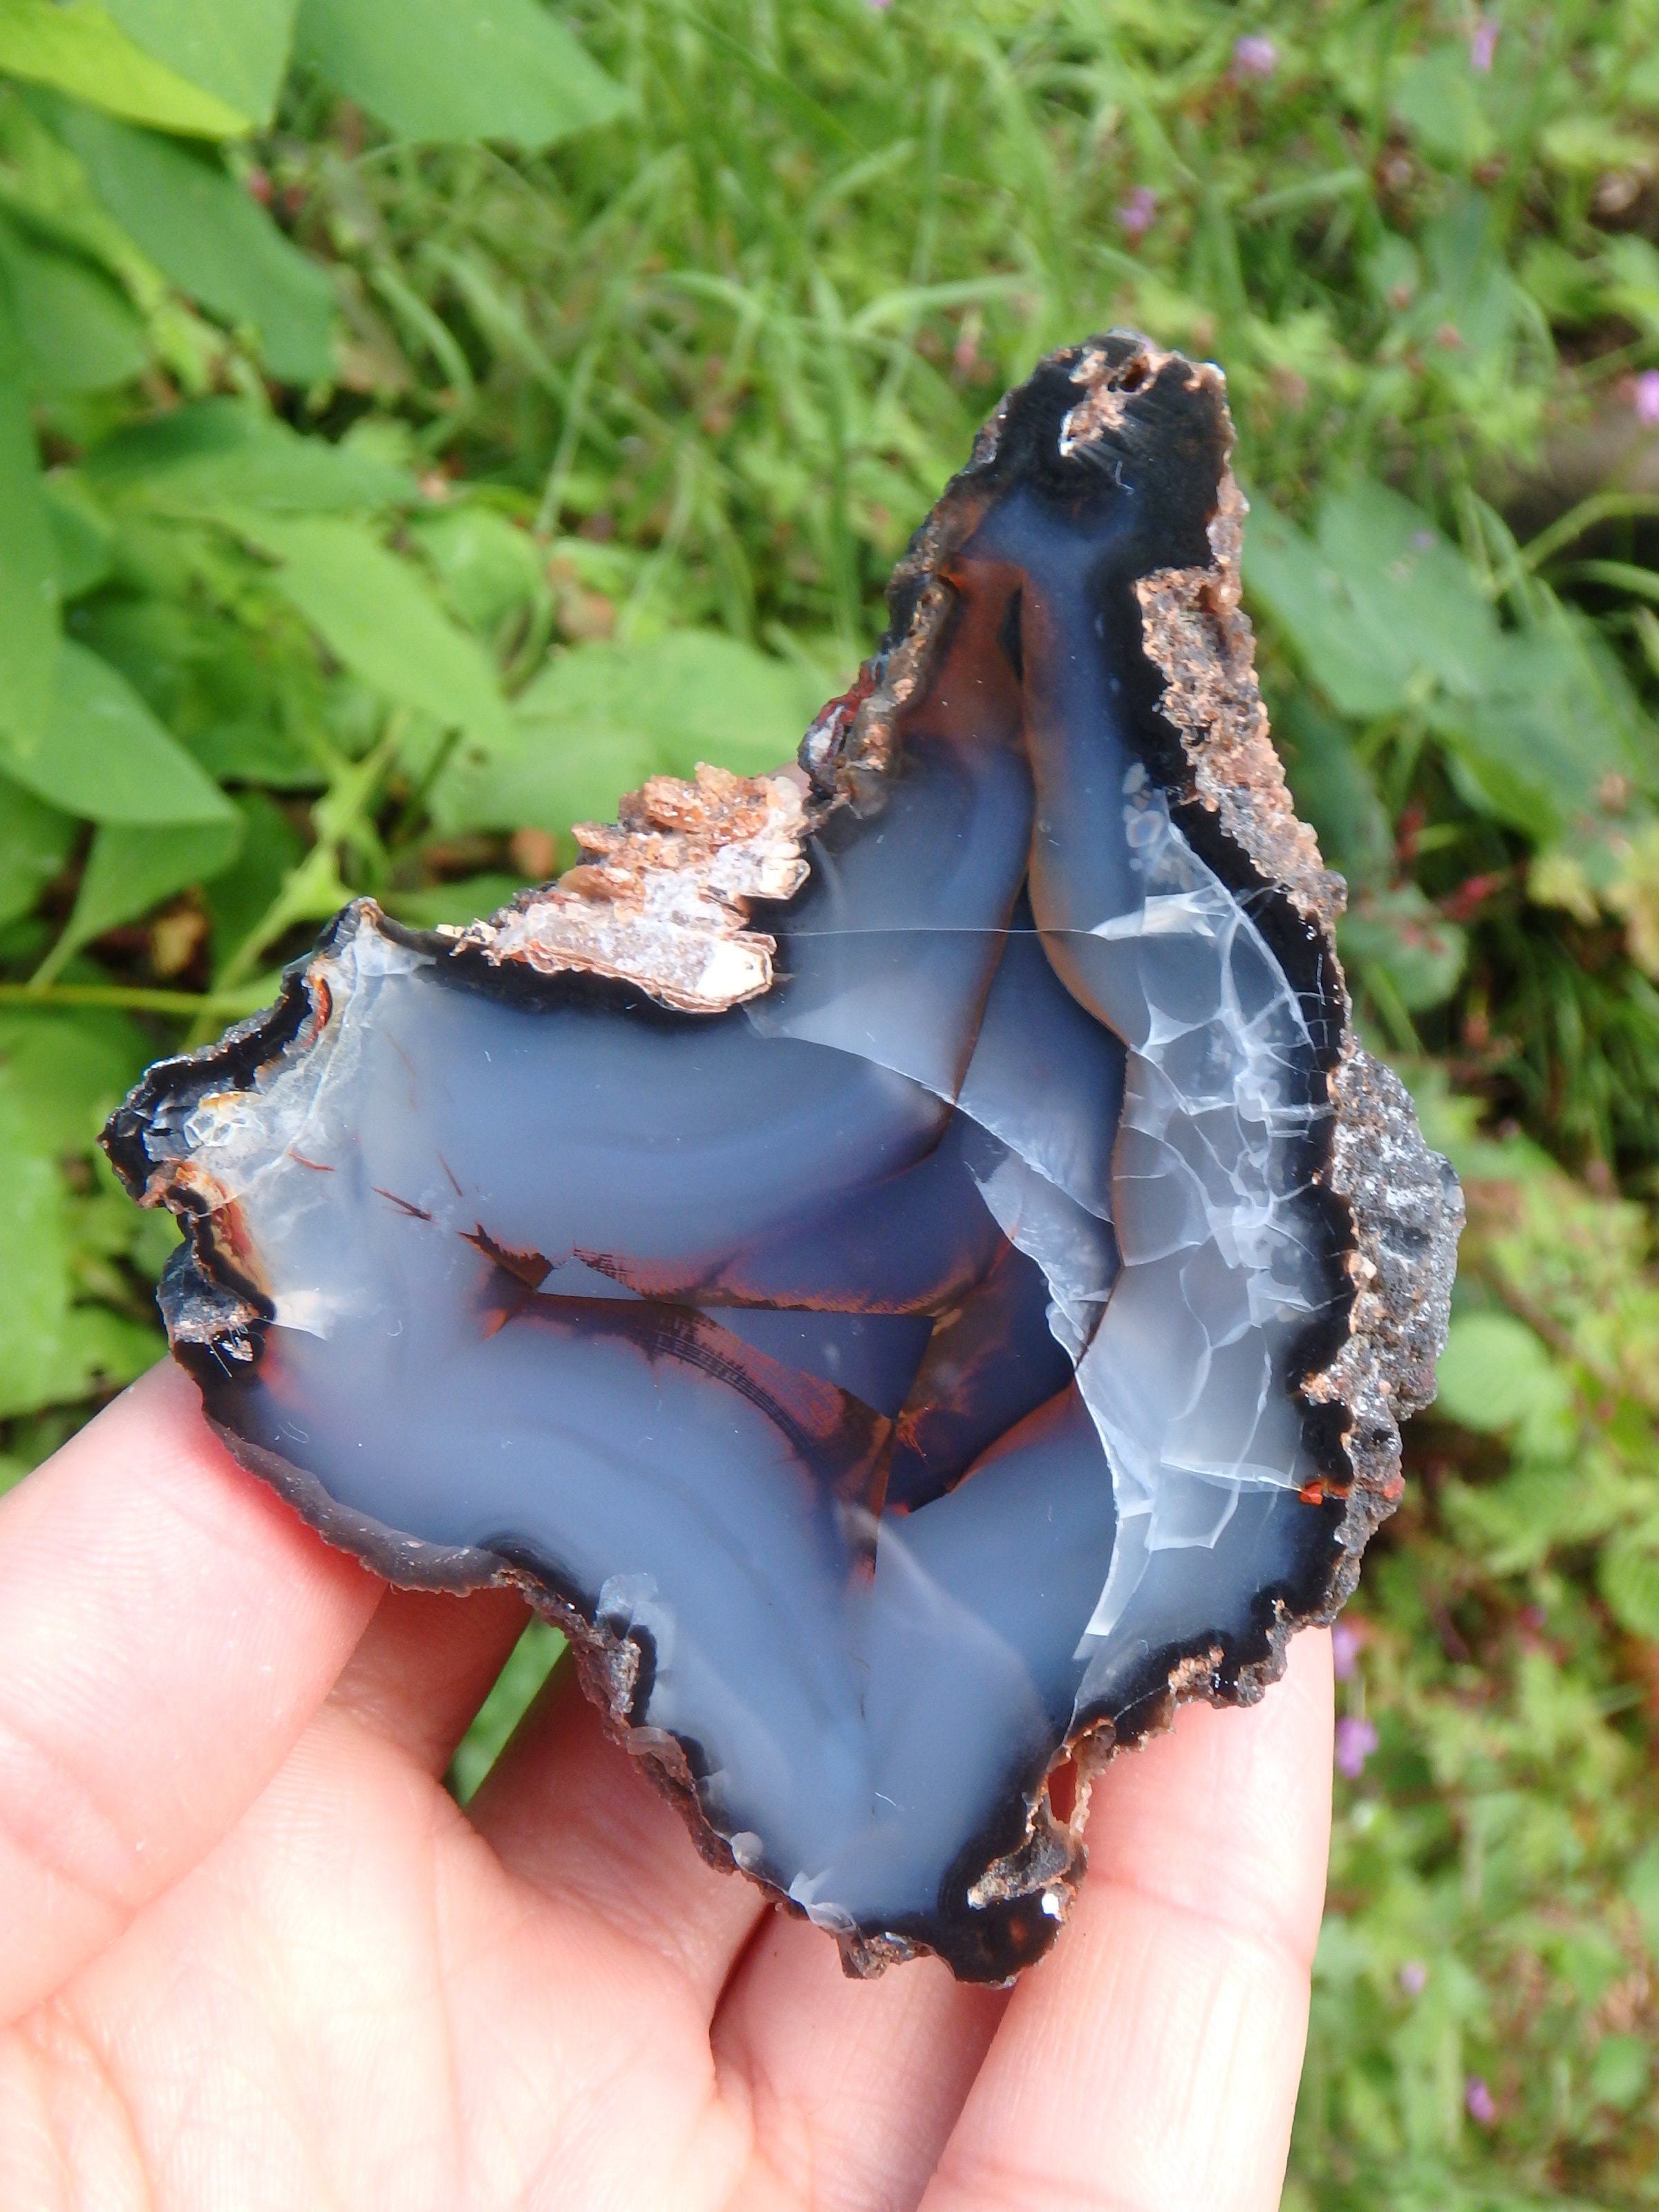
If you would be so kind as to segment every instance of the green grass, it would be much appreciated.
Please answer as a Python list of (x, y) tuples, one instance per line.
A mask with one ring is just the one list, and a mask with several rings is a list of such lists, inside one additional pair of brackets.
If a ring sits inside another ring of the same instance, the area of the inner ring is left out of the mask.
[[(240, 1012), (347, 890), (368, 890), (420, 921), (460, 917), (569, 849), (568, 829), (653, 769), (775, 759), (878, 634), (885, 574), (1000, 392), (1046, 349), (1122, 320), (1224, 363), (1255, 515), (1246, 565), (1268, 696), (1300, 799), (1354, 890), (1345, 939), (1363, 1029), (1408, 1069), (1474, 1200), (1445, 1401), (1412, 1437), (1408, 1504), (1378, 1544), (1352, 1615), (1363, 1639), (1341, 1696), (1379, 1740), (1342, 1802), (1290, 2203), (1329, 2212), (1657, 2204), (1659, 1834), (1659, 1301), (1651, 1209), (1659, 1198), (1659, 520), (1641, 374), (1659, 368), (1659, 0), (1469, 7), (1327, 0), (1267, 9), (1218, 0), (1075, 0), (1073, 4), (621, 0), (569, 17), (632, 106), (535, 154), (501, 143), (410, 146), (301, 75), (266, 137), (228, 155), (337, 301), (333, 374), (272, 386), (259, 333), (82, 228), (71, 242), (126, 299), (143, 355), (31, 392), (64, 540), (65, 632), (127, 683), (234, 811), (179, 781), (176, 819), (88, 839), (98, 793), (14, 797), (0, 815), (0, 1482), (38, 1457), (155, 1346), (148, 1294), (166, 1235), (115, 1196), (88, 1146), (100, 1114), (145, 1059)], [(245, 442), (209, 484), (117, 434), (213, 393), (292, 428), (302, 450)], [(61, 112), (0, 93), (0, 201), (52, 238), (46, 146), (78, 143)], [(470, 1790), (546, 1658), (522, 1656), (460, 1763)], [(380, 615), (355, 624), (339, 562), (396, 564)], [(1241, 33), (1274, 42), (1266, 76), (1235, 61)]]

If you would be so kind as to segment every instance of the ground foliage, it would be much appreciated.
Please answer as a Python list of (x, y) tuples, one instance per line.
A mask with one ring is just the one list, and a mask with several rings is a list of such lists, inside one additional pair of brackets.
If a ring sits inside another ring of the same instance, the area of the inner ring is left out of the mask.
[[(1658, 2205), (1659, 1891), (1659, 0), (1307, 0), (1272, 11), (1226, 0), (595, 0), (559, 19), (530, 0), (6, 0), (0, 23), (0, 1480), (16, 1478), (159, 1347), (148, 1293), (172, 1231), (118, 1200), (91, 1143), (100, 1117), (145, 1060), (267, 1000), (275, 968), (352, 890), (421, 922), (465, 917), (571, 854), (569, 830), (653, 769), (769, 764), (876, 631), (884, 575), (995, 395), (1044, 349), (1124, 319), (1228, 366), (1254, 514), (1246, 568), (1270, 696), (1300, 799), (1354, 890), (1344, 937), (1366, 1032), (1409, 1068), (1430, 1125), (1468, 1176), (1473, 1215), (1441, 1408), (1413, 1432), (1407, 1505), (1376, 1550), (1342, 1638), (1341, 1817), (1290, 2199), (1297, 2209)], [(526, 1653), (460, 1766), (465, 1789), (536, 1674)]]

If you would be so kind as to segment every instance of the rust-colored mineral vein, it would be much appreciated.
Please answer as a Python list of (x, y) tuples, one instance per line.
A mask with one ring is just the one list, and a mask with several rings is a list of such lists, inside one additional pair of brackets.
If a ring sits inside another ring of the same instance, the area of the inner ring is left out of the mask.
[(584, 858), (555, 883), (525, 892), (495, 915), (452, 934), (455, 949), (476, 951), (494, 966), (514, 963), (545, 975), (576, 972), (629, 982), (670, 1006), (687, 1012), (720, 1012), (764, 993), (771, 984), (775, 939), (748, 926), (751, 901), (785, 901), (800, 887), (809, 872), (804, 848), (811, 826), (805, 777), (794, 770), (750, 778), (700, 763), (691, 781), (657, 775), (622, 801), (617, 825), (579, 824), (574, 831)]

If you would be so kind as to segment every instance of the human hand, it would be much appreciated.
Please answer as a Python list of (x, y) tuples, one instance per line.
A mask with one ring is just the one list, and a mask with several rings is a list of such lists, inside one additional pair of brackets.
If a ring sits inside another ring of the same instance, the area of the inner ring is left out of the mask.
[(677, 1815), (609, 1741), (561, 1668), (466, 1814), (441, 1787), (447, 1760), (524, 1623), (523, 1604), (504, 1591), (462, 1599), (389, 1590), (309, 1531), (213, 1441), (182, 1374), (162, 1368), (139, 1382), (0, 1506), (0, 2201), (9, 2212), (1024, 2212), (1040, 2206), (1142, 2212), (1271, 2212), (1279, 2202), (1326, 1865), (1331, 1754), (1329, 1639), (1298, 1637), (1286, 1681), (1247, 1714), (1186, 1708), (1172, 1734), (1107, 1770), (1094, 1791), (1091, 1874), (1057, 1949), (1010, 1994), (959, 1986), (932, 1960), (851, 1984), (828, 1939), (699, 1860)]

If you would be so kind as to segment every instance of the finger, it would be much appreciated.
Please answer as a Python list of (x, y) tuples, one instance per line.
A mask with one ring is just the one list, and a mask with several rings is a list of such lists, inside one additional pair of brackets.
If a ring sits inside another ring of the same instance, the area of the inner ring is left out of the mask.
[(763, 1894), (740, 1875), (711, 1868), (698, 1855), (682, 1817), (628, 1753), (606, 1737), (595, 1711), (580, 1692), (573, 1666), (560, 1667), (471, 1802), (471, 1817), (506, 1865), (550, 1899), (596, 1915), (627, 1938), (668, 1960), (711, 2008), (736, 1956), (767, 1905)]
[(1112, 1765), (1097, 1784), (1090, 1819), (1091, 1869), (1070, 1926), (1052, 1955), (1019, 1985), (923, 2204), (924, 2212), (1005, 2212), (1014, 2204), (1064, 2202), (1113, 2207), (1113, 2212), (1272, 2212), (1278, 2207), (1306, 2029), (1309, 1972), (1322, 1899), (1329, 1823), (1332, 1687), (1328, 1636), (1296, 1638), (1286, 1680), (1249, 1713), (1185, 1708), (1173, 1733)]
[(842, 1972), (836, 1947), (820, 1929), (781, 1916), (760, 1930), (721, 2002), (713, 2045), (724, 2081), (741, 2087), (757, 2146), (747, 2193), (738, 2197), (733, 2212), (782, 2203), (811, 2204), (817, 2212), (893, 2212), (915, 2206), (955, 2122), (1007, 2001), (1002, 1992), (963, 1986), (934, 1959), (892, 1969), (873, 1984), (851, 1981)]
[(224, 1833), (272, 1775), (350, 1655), (381, 1589), (353, 1561), (329, 1548), (258, 1481), (238, 1468), (204, 1424), (195, 1389), (176, 1368), (161, 1367), (139, 1382), (0, 1504), (0, 2019), (12, 2019), (53, 1990)]
[(519, 1592), (493, 1588), (462, 1596), (444, 1593), (387, 1589), (329, 1700), (434, 1775), (442, 1773), (523, 1631), (530, 1609)]

